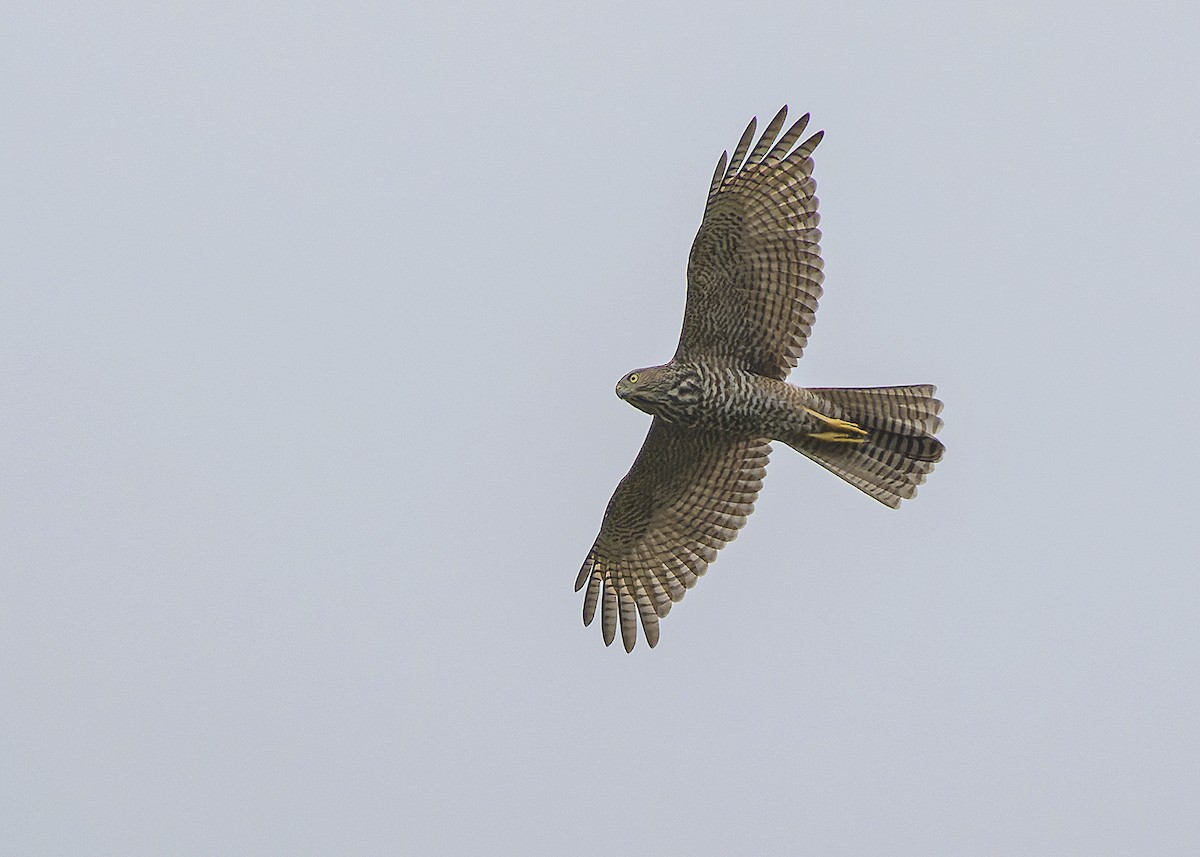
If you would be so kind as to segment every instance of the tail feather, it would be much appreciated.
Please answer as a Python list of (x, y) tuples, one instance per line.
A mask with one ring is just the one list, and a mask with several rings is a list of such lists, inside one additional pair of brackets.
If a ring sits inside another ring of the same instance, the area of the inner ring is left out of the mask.
[(943, 422), (939, 416), (944, 404), (935, 397), (936, 389), (935, 385), (914, 385), (865, 388), (807, 388), (809, 392), (831, 407), (831, 415), (846, 419), (853, 415), (858, 417), (855, 421), (865, 428), (872, 428), (899, 434), (911, 434), (918, 431), (927, 435), (934, 435), (942, 428)]
[(805, 434), (786, 440), (790, 446), (884, 504), (896, 509), (902, 500), (911, 498), (944, 453), (944, 446), (934, 435), (942, 426), (942, 402), (933, 397), (937, 389), (931, 385), (865, 388), (809, 388), (808, 392), (816, 398), (814, 409), (828, 416), (855, 423), (867, 432), (861, 443), (831, 442)]

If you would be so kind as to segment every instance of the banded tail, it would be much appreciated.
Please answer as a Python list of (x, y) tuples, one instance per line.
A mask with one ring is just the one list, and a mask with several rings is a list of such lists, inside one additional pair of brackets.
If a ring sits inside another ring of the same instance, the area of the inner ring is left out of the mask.
[(942, 402), (933, 397), (937, 389), (932, 385), (865, 388), (807, 388), (816, 400), (808, 411), (822, 423), (822, 429), (780, 439), (796, 450), (886, 505), (897, 509), (902, 500), (914, 497), (916, 490), (943, 455), (945, 446), (934, 436), (940, 429)]

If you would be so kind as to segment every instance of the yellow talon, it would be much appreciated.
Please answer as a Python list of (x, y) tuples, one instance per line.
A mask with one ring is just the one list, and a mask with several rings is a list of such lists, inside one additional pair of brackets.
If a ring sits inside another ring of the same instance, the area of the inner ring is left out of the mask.
[[(812, 433), (807, 436), (821, 441), (862, 444), (866, 442), (866, 438), (862, 436), (853, 436), (843, 433), (828, 431), (830, 432)], [(856, 430), (863, 431), (853, 424), (849, 424)], [(865, 435), (866, 431), (861, 433)]]
[(837, 437), (827, 437), (823, 435), (833, 435), (835, 432), (827, 432), (820, 435), (811, 433), (811, 437), (828, 440), (842, 439), (846, 433), (856, 434), (866, 437), (869, 433), (853, 422), (827, 416), (809, 408), (805, 408), (806, 412), (825, 423), (833, 429), (837, 430)]

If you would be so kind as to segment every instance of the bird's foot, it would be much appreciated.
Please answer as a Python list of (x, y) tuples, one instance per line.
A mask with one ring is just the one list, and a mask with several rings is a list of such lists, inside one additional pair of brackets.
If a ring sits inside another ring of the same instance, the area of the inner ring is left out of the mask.
[(858, 444), (862, 444), (866, 442), (866, 438), (862, 436), (845, 434), (831, 431), (826, 432), (810, 433), (806, 437), (828, 442), (834, 442)]
[(805, 411), (829, 427), (829, 430), (819, 432), (809, 433), (807, 437), (828, 442), (853, 443), (864, 443), (869, 433), (853, 422), (828, 416), (807, 407)]

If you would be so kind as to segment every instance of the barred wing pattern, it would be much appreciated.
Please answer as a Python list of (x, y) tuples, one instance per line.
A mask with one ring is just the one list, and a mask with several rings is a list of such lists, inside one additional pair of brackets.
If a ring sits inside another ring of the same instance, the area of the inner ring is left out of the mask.
[(636, 643), (638, 616), (650, 647), (659, 640), (659, 620), (695, 583), (725, 544), (734, 539), (749, 515), (761, 486), (770, 450), (769, 440), (737, 437), (718, 431), (680, 428), (655, 418), (635, 463), (618, 486), (606, 510), (601, 530), (576, 579), (576, 592), (587, 585), (583, 611), (584, 624), (589, 626), (600, 604), (602, 633), (607, 646), (613, 642), (619, 620), (624, 648), (630, 652)]
[(702, 223), (691, 249), (688, 266), (688, 292), (683, 327), (675, 359), (680, 361), (717, 360), (782, 381), (799, 359), (811, 331), (823, 282), (818, 208), (811, 155), (824, 133), (819, 131), (792, 152), (810, 118), (806, 113), (775, 142), (787, 116), (786, 105), (769, 124), (751, 152), (757, 121), (752, 119), (731, 157), (723, 153), (712, 182)]

